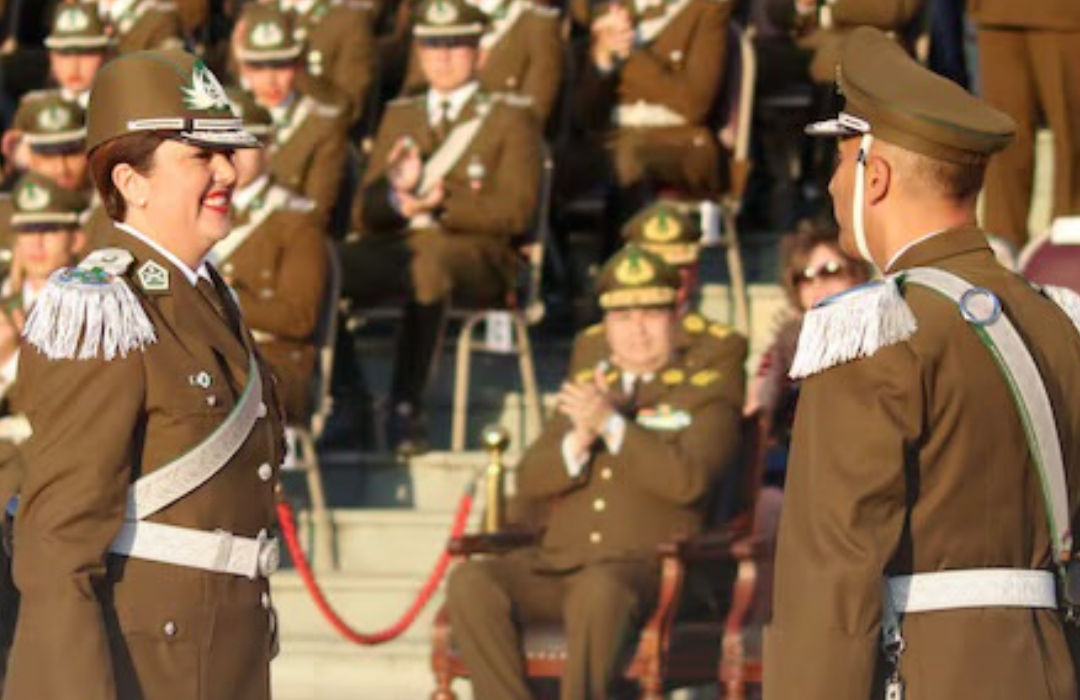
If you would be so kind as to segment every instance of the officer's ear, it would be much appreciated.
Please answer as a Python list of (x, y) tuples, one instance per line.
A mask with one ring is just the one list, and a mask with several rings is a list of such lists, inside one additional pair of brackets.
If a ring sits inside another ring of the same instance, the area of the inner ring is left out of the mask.
[(141, 174), (129, 163), (123, 162), (118, 164), (112, 169), (111, 176), (114, 187), (120, 193), (128, 207), (140, 208), (145, 206), (149, 199), (149, 180), (145, 175)]
[[(895, 163), (889, 156), (888, 152), (875, 154), (872, 148), (866, 164), (866, 200), (869, 205), (874, 205), (879, 203), (887, 197), (895, 183)], [(879, 144), (875, 144), (875, 148), (879, 148)]]

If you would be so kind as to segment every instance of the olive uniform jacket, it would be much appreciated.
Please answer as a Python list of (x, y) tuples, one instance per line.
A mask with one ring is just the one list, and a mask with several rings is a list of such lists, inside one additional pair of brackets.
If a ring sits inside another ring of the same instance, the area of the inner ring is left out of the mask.
[(308, 12), (297, 16), (295, 34), (299, 40), (306, 42), (306, 71), (300, 74), (302, 91), (305, 80), (320, 83), (332, 90), (347, 107), (346, 111), (350, 124), (362, 115), (375, 74), (377, 52), (368, 5), (342, 0), (319, 0)]
[(991, 28), (997, 27), (1004, 28), (1015, 27), (1073, 31), (1080, 30), (1080, 4), (1069, 0), (1039, 0), (1031, 2), (1016, 2), (1012, 0), (968, 0), (968, 14), (980, 26)]
[[(560, 413), (550, 420), (540, 438), (525, 452), (517, 470), (517, 492), (522, 498), (552, 500), (552, 513), (540, 547), (540, 567), (554, 571), (568, 571), (597, 561), (652, 559), (658, 544), (700, 531), (713, 487), (738, 453), (745, 378), (746, 340), (731, 332), (719, 343), (697, 342), (701, 334), (680, 333), (672, 361), (652, 378), (640, 378), (636, 396), (629, 399), (626, 429), (618, 454), (611, 454), (599, 441), (587, 465), (575, 479), (567, 471), (562, 452), (563, 441), (571, 425)], [(622, 392), (622, 375), (607, 358), (592, 354), (603, 334), (593, 330), (577, 341), (569, 378), (574, 381), (592, 381), (599, 370), (614, 393)]]
[[(4, 697), (10, 700), (68, 698), (98, 700), (268, 700), (274, 625), (267, 581), (108, 554), (122, 523), (131, 482), (177, 459), (212, 434), (229, 415), (248, 379), (251, 339), (222, 281), (217, 280), (227, 309), (244, 340), (167, 258), (133, 237), (118, 231), (113, 243), (131, 253), (135, 260), (123, 278), (154, 326), (156, 341), (112, 359), (50, 360), (30, 344), (22, 349), (20, 370), (24, 405), (35, 435), (25, 444), (26, 473), (15, 531), (15, 579), (23, 599)], [(155, 522), (210, 532), (221, 530), (251, 539), (275, 525), (275, 486), (283, 452), (282, 423), (270, 372), (259, 359), (264, 405), (251, 433), (223, 469), (197, 489), (149, 518)], [(167, 289), (144, 290), (137, 271), (150, 262), (167, 272)]]
[(121, 54), (144, 50), (175, 49), (183, 48), (183, 30), (181, 20), (174, 3), (160, 2), (156, 0), (140, 0), (112, 27), (116, 37), (116, 53)]
[[(461, 110), (455, 122), (459, 125), (475, 117), (484, 119), (483, 126), (443, 179), (446, 197), (436, 226), (451, 232), (479, 234), (481, 245), (505, 248), (507, 256), (513, 256), (509, 246), (513, 236), (526, 232), (535, 215), (541, 177), (542, 149), (540, 134), (528, 110), (512, 98), (477, 91)], [(424, 162), (437, 150), (439, 143), (430, 122), (425, 95), (391, 101), (378, 130), (368, 168), (363, 178), (353, 217), (354, 228), (364, 234), (401, 232), (410, 223), (393, 208), (390, 199), (391, 188), (387, 176), (389, 154), (399, 139), (409, 137), (416, 143)]]
[[(244, 317), (276, 377), (289, 422), (304, 424), (309, 418), (312, 374), (315, 366), (314, 336), (324, 296), (327, 272), (327, 238), (311, 219), (312, 204), (267, 179), (248, 206), (240, 208), (234, 198), (234, 227), (229, 239), (231, 254), (215, 262), (235, 292)], [(232, 239), (241, 238), (238, 246)]]
[[(535, 5), (527, 0), (512, 0), (507, 6), (503, 15), (495, 17), (481, 40), (481, 49), (487, 53), (477, 72), (477, 77), (484, 91), (516, 94), (529, 99), (531, 108), (541, 126), (546, 124), (558, 94), (562, 76), (563, 51), (558, 10)], [(410, 62), (404, 92), (411, 94), (426, 89), (427, 82), (422, 73), (414, 49), (410, 54)]]
[(275, 182), (315, 202), (314, 216), (320, 229), (325, 227), (339, 194), (347, 154), (346, 125), (340, 108), (320, 102), (308, 95), (297, 93), (285, 116), (274, 125), (274, 141), (270, 146), (270, 173)]
[(728, 38), (728, 19), (732, 11), (731, 2), (715, 2), (711, 0), (687, 0), (685, 4), (651, 42), (635, 49), (619, 69), (606, 74), (601, 73), (589, 59), (581, 74), (576, 96), (578, 117), (583, 125), (605, 130), (611, 123), (612, 109), (618, 104), (628, 105), (640, 102), (663, 106), (681, 116), (689, 127), (704, 125), (715, 107), (725, 73)]
[[(866, 700), (883, 697), (880, 645), (883, 576), (989, 567), (1048, 569), (1051, 563), (1050, 539), (1039, 479), (1010, 390), (991, 354), (952, 301), (925, 287), (908, 284), (904, 295), (918, 326), (908, 339), (880, 348), (869, 357), (828, 368), (804, 379), (798, 406), (778, 546), (772, 629), (767, 631), (765, 697), (771, 700)], [(1075, 700), (1077, 692), (1061, 619), (1056, 611), (1001, 607), (908, 614), (901, 623), (906, 646), (899, 665), (908, 700), (948, 698), (1023, 698), (1031, 700)], [(901, 273), (915, 267), (940, 267), (994, 293), (1027, 345), (1041, 373), (1056, 416), (1074, 521), (1080, 496), (1080, 336), (1062, 309), (998, 264), (980, 229), (964, 228), (943, 232), (906, 250), (888, 272)], [(859, 304), (858, 291), (846, 303)]]

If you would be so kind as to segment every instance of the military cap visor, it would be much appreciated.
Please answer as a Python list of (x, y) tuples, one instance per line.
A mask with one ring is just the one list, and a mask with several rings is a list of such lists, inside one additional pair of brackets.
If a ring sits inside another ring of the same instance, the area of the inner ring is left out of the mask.
[(936, 159), (963, 164), (983, 163), (988, 156), (1008, 146), (1015, 132), (1015, 122), (1005, 114), (972, 95), (955, 83), (931, 72), (914, 60), (895, 42), (879, 31), (868, 27), (862, 27), (852, 32), (845, 43), (838, 68), (838, 87), (845, 98), (845, 108), (838, 117), (809, 125), (806, 130), (807, 135), (845, 137), (870, 134), (895, 145)]
[(97, 75), (91, 92), (88, 110), (87, 149), (91, 152), (104, 143), (126, 135), (142, 132), (159, 132), (197, 146), (213, 149), (227, 149), (260, 147), (258, 139), (243, 128), (242, 120), (235, 115), (223, 87), (200, 59), (180, 50), (135, 51), (107, 63)]
[(63, 54), (93, 54), (105, 52), (113, 42), (110, 36), (103, 35), (101, 36), (82, 36), (60, 37), (49, 36), (44, 40), (45, 48)]

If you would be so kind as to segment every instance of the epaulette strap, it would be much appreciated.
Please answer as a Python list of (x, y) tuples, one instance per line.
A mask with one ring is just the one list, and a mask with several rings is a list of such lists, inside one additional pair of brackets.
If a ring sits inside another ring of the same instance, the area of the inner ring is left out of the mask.
[(336, 118), (342, 114), (342, 109), (338, 106), (326, 103), (318, 102), (313, 100), (315, 103), (315, 112), (319, 115), (325, 118)]
[(119, 355), (124, 358), (131, 350), (140, 350), (157, 340), (154, 328), (138, 299), (121, 276), (133, 262), (132, 254), (120, 249), (107, 249), (93, 253), (77, 267), (60, 269), (53, 273), (33, 307), (23, 333), (29, 343), (51, 359), (93, 359), (100, 354), (107, 362)]
[(528, 8), (531, 12), (542, 17), (553, 18), (558, 18), (560, 15), (560, 10), (556, 7), (552, 7), (533, 3), (529, 3)]
[(1057, 286), (1042, 286), (1042, 290), (1045, 295), (1062, 309), (1069, 318), (1077, 330), (1080, 331), (1080, 294), (1069, 288)]
[(519, 93), (495, 92), (490, 95), (492, 102), (502, 103), (510, 107), (521, 109), (527, 109), (533, 107), (533, 100), (530, 95)]
[(792, 379), (801, 379), (843, 363), (873, 355), (881, 348), (901, 342), (911, 337), (917, 327), (915, 316), (901, 295), (899, 278), (889, 277), (884, 280), (863, 285), (830, 297), (805, 314), (795, 357), (789, 374)]

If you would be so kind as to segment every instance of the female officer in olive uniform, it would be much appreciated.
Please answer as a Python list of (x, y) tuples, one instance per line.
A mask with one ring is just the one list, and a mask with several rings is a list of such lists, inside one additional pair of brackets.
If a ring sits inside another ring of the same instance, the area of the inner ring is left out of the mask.
[(236, 176), (231, 150), (257, 144), (235, 118), (220, 84), (200, 60), (177, 50), (123, 55), (99, 72), (89, 103), (88, 146), (95, 182), (116, 228), (108, 247), (94, 252), (76, 268), (64, 268), (51, 278), (27, 321), (19, 376), (25, 380), (25, 409), (34, 434), (25, 448), (26, 471), (15, 529), (15, 578), (23, 599), (4, 697), (10, 699), (80, 698), (84, 700), (264, 700), (269, 697), (269, 669), (275, 626), (267, 578), (277, 566), (277, 543), (268, 533), (274, 522), (274, 489), (282, 453), (281, 417), (271, 378), (227, 288), (203, 256), (230, 231), (230, 202)]

